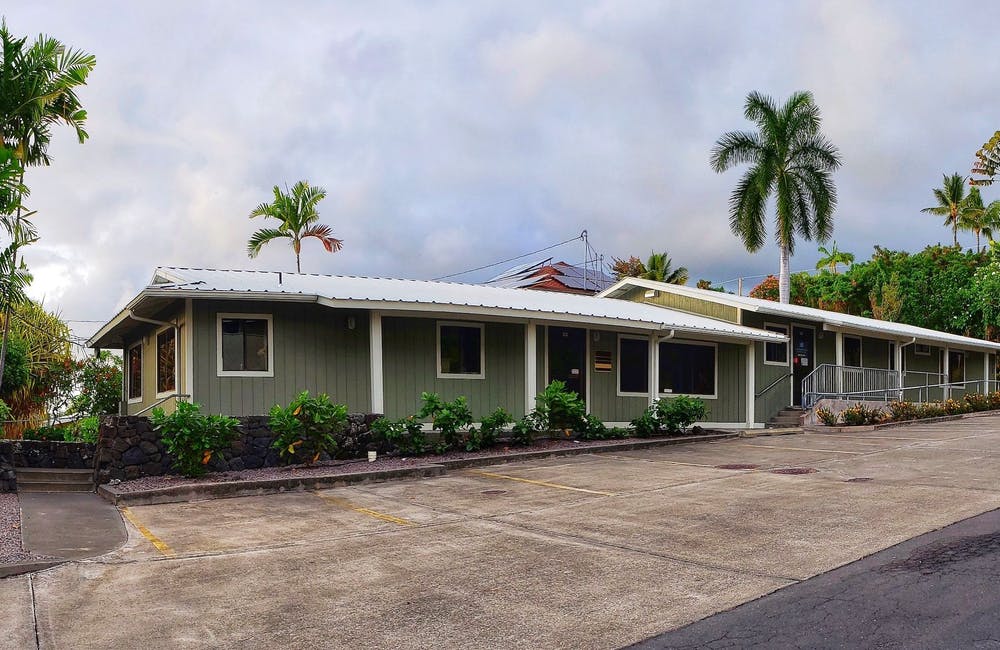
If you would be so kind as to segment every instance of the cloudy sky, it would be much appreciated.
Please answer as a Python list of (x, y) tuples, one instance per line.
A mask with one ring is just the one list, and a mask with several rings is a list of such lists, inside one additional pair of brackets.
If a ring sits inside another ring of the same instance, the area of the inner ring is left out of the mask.
[[(694, 277), (720, 281), (777, 271), (777, 252), (771, 248), (749, 255), (727, 229), (727, 198), (740, 172), (717, 175), (708, 167), (709, 150), (722, 131), (746, 128), (741, 106), (751, 89), (783, 98), (795, 90), (812, 90), (822, 111), (825, 132), (843, 154), (835, 237), (840, 248), (866, 258), (875, 244), (911, 251), (951, 237), (936, 218), (920, 214), (944, 172), (968, 173), (976, 149), (1000, 126), (994, 28), (1000, 21), (1000, 4), (927, 2), (680, 2), (631, 0), (616, 2), (306, 2), (72, 2), (12, 0), (2, 10), (12, 33), (45, 33), (97, 55), (98, 65), (82, 95), (91, 139), (82, 147), (66, 129), (54, 138), (52, 167), (31, 169), (28, 178), (42, 240), (26, 256), (36, 276), (34, 294), (72, 320), (108, 319), (148, 281), (155, 265), (291, 270), (295, 259), (281, 242), (252, 261), (245, 254), (246, 238), (261, 222), (246, 217), (274, 186), (306, 179), (329, 190), (320, 215), (346, 243), (342, 252), (329, 256), (315, 241), (304, 245), (303, 271), (430, 279), (538, 249), (588, 231), (592, 246), (609, 257), (665, 250)], [(793, 259), (793, 270), (812, 268), (817, 257), (814, 243), (802, 243)], [(571, 263), (583, 260), (583, 245), (575, 242), (550, 253)], [(89, 334), (96, 325), (73, 323), (78, 334)], [(490, 272), (461, 276), (475, 282)]]

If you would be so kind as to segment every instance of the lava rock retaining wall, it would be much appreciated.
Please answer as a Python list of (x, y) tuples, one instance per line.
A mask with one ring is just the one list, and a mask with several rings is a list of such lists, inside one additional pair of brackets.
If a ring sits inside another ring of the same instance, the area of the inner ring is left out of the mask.
[[(122, 480), (177, 473), (172, 469), (172, 459), (148, 418), (139, 416), (112, 416), (102, 418), (97, 451), (96, 482), (101, 485), (115, 479)], [(281, 463), (277, 450), (270, 447), (276, 436), (268, 427), (266, 416), (239, 417), (238, 435), (230, 447), (214, 454), (207, 466), (207, 470), (218, 472), (277, 466)], [(338, 437), (339, 447), (336, 454), (338, 458), (360, 458), (366, 455), (368, 448), (373, 442), (370, 425), (381, 416), (377, 414), (350, 414), (346, 431)]]
[(89, 469), (93, 467), (96, 454), (96, 444), (90, 443), (31, 440), (2, 440), (0, 444), (0, 492), (16, 492), (15, 467), (71, 469)]
[(8, 442), (0, 442), (0, 493), (16, 492), (16, 481), (13, 462), (12, 445)]

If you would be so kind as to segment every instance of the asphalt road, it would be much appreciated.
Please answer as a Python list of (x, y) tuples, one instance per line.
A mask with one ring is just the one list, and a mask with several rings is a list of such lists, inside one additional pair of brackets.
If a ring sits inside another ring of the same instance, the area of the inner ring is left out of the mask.
[(910, 649), (949, 648), (1000, 648), (1000, 510), (995, 510), (915, 538), (848, 565), (794, 585), (767, 596), (633, 646), (642, 650), (668, 648), (906, 648)]

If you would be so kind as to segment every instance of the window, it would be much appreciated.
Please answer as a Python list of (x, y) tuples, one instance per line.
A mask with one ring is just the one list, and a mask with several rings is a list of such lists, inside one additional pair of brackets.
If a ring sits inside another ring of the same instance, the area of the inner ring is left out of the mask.
[(850, 367), (862, 367), (862, 342), (860, 338), (843, 336), (843, 345), (844, 365)]
[(619, 380), (618, 390), (619, 394), (634, 394), (649, 395), (649, 340), (619, 336)]
[(707, 397), (716, 397), (716, 346), (712, 344), (701, 344), (674, 342), (661, 342), (659, 350), (659, 392)]
[(480, 324), (471, 324), (438, 322), (438, 378), (455, 378), (478, 379), (484, 378), (484, 349), (483, 342), (484, 326)]
[(896, 347), (895, 343), (889, 342), (888, 345), (888, 370), (895, 370), (895, 363)]
[(157, 396), (161, 397), (176, 390), (176, 331), (172, 326), (157, 334), (156, 344), (157, 358)]
[(918, 343), (914, 345), (914, 354), (918, 356), (930, 356), (931, 352), (930, 345), (926, 344), (920, 344)]
[(965, 368), (965, 356), (964, 352), (952, 351), (948, 351), (948, 383), (963, 383), (966, 377)]
[[(788, 362), (788, 342), (780, 343), (765, 343), (765, 356), (764, 363), (768, 365), (775, 365), (786, 366)], [(768, 331), (778, 333), (787, 336), (788, 332), (787, 326), (765, 323), (764, 329)]]
[(273, 333), (271, 315), (243, 314), (218, 314), (218, 376), (260, 376), (273, 377)]
[(127, 366), (127, 399), (131, 402), (137, 402), (142, 400), (142, 343), (140, 341), (128, 349), (126, 358)]

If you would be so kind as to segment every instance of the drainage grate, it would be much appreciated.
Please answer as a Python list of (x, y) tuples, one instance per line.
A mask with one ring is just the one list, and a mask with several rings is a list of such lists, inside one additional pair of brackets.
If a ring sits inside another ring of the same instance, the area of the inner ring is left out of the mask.
[(818, 471), (814, 468), (782, 468), (771, 470), (770, 473), (784, 475), (798, 475), (814, 473)]
[(873, 478), (869, 477), (857, 477), (851, 478), (846, 480), (846, 482), (855, 483), (860, 483), (873, 481)]
[(487, 495), (491, 496), (504, 494), (508, 492), (507, 490), (499, 489), (488, 489), (481, 492), (483, 495)]
[(724, 464), (715, 466), (716, 469), (731, 470), (747, 470), (758, 469), (760, 465), (750, 464), (741, 464), (738, 463), (734, 464)]

